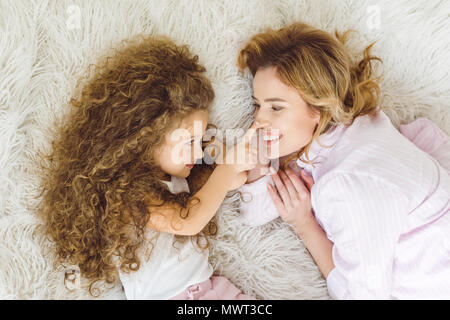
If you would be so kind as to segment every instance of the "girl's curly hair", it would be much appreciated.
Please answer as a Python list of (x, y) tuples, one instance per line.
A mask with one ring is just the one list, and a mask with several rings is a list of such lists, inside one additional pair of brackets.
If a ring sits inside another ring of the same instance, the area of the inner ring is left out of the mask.
[[(152, 152), (162, 144), (172, 125), (193, 111), (208, 110), (215, 96), (211, 83), (204, 75), (205, 68), (198, 63), (198, 57), (192, 55), (186, 45), (180, 46), (165, 37), (139, 35), (131, 39), (123, 40), (113, 54), (103, 55), (97, 63), (91, 76), (82, 77), (78, 82), (77, 88), (83, 89), (70, 100), (70, 111), (67, 117), (54, 125), (54, 137), (51, 154), (41, 153), (39, 164), (41, 182), (38, 214), (45, 222), (45, 233), (56, 246), (56, 264), (67, 262), (78, 265), (83, 276), (89, 279), (89, 293), (93, 295), (93, 284), (100, 280), (113, 284), (118, 278), (117, 267), (126, 272), (139, 270), (140, 262), (137, 251), (144, 243), (146, 226), (149, 220), (148, 206), (157, 203), (175, 203), (186, 209), (193, 199), (191, 194), (185, 192), (173, 195), (159, 180), (169, 177), (156, 165)], [(197, 237), (206, 238), (217, 230), (212, 220)]]

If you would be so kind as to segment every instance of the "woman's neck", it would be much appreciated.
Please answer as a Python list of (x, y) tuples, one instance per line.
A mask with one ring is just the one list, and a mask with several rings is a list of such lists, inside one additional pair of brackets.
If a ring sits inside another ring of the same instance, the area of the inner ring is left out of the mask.
[(285, 162), (286, 161), (290, 158), (292, 158), (292, 157), (297, 155), (298, 153), (298, 151), (296, 151), (292, 153), (281, 157), (279, 158), (280, 166), (282, 166)]

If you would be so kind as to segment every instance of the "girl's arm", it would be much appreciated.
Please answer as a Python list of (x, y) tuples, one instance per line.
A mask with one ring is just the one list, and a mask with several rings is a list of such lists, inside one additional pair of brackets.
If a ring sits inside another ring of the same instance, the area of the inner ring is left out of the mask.
[[(190, 191), (193, 193), (197, 192), (206, 182), (213, 172), (217, 165), (215, 163), (210, 165), (206, 164), (201, 164), (195, 165), (191, 170), (191, 172), (187, 179)], [(240, 187), (247, 182), (247, 171), (241, 171), (236, 177), (233, 181), (228, 191), (234, 190)]]
[(158, 207), (149, 207), (150, 219), (147, 227), (159, 231), (180, 235), (194, 235), (200, 232), (212, 218), (218, 210), (230, 187), (238, 174), (234, 166), (226, 164), (219, 164), (214, 170), (204, 185), (201, 189), (192, 196), (201, 200), (197, 205), (192, 205), (187, 216), (184, 218), (181, 217), (186, 215), (186, 209), (176, 204), (169, 204)]
[[(226, 157), (226, 146), (224, 141), (220, 141), (213, 136), (210, 141), (204, 141), (202, 145), (204, 156), (201, 164), (195, 165), (191, 170), (187, 179), (191, 193), (196, 193), (206, 182), (218, 164), (214, 161), (221, 156), (222, 162), (223, 164)], [(229, 191), (237, 189), (247, 182), (249, 173), (255, 169), (240, 172), (233, 181), (229, 189)]]
[[(232, 165), (225, 162), (226, 153), (221, 151), (222, 160), (222, 164), (216, 164), (214, 169), (204, 184), (197, 191), (193, 190), (194, 193), (192, 198), (197, 198), (199, 202), (195, 200), (190, 206), (189, 211), (177, 204), (172, 203), (156, 207), (149, 207), (150, 219), (147, 226), (154, 230), (181, 235), (194, 235), (200, 232), (212, 218), (218, 210), (228, 191), (232, 190), (237, 185), (244, 184), (247, 177), (245, 171), (249, 170), (255, 166), (257, 153), (256, 148), (251, 147), (250, 142), (255, 130), (251, 127), (247, 132), (239, 143), (232, 147), (235, 155), (240, 154), (242, 149), (246, 155), (246, 163), (241, 163), (234, 161)], [(204, 175), (200, 182), (203, 183), (206, 175)], [(191, 180), (191, 185), (198, 189), (198, 184), (194, 186)]]

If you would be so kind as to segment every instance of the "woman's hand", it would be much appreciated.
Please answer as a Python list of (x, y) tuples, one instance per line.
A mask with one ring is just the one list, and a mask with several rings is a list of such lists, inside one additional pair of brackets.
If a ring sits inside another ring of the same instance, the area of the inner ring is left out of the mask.
[(312, 177), (305, 174), (304, 170), (301, 170), (301, 179), (289, 166), (285, 171), (280, 168), (278, 175), (271, 166), (271, 175), (275, 185), (268, 184), (269, 193), (279, 213), (283, 220), (292, 226), (298, 235), (301, 235), (312, 223), (316, 223), (311, 203), (311, 196), (310, 191), (314, 183), (314, 181)]

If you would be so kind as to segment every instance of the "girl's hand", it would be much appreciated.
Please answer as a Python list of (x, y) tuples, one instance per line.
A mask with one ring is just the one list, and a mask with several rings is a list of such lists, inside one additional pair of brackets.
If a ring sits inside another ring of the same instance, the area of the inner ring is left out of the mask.
[[(204, 150), (208, 160), (207, 165), (214, 161), (214, 165), (226, 165), (233, 169), (234, 173), (238, 176), (236, 182), (232, 187), (235, 189), (235, 185), (239, 184), (240, 185), (244, 184), (247, 179), (247, 171), (253, 169), (257, 163), (257, 147), (254, 142), (254, 138), (256, 135), (256, 131), (253, 124), (247, 131), (238, 143), (228, 148), (225, 142), (218, 139), (213, 138), (211, 142), (205, 143), (203, 144)], [(242, 159), (242, 154), (245, 157)]]
[(284, 170), (280, 169), (278, 175), (271, 166), (271, 175), (275, 185), (268, 184), (269, 193), (282, 219), (293, 227), (297, 234), (301, 235), (305, 229), (313, 223), (316, 223), (312, 208), (310, 191), (314, 183), (314, 181), (312, 177), (305, 174), (303, 169), (301, 172), (301, 180), (292, 169), (288, 167), (285, 172)]
[[(253, 124), (247, 131), (242, 138), (241, 141), (232, 147), (232, 152), (230, 158), (225, 152), (226, 163), (231, 163), (237, 174), (247, 171), (252, 169), (256, 167), (258, 155), (257, 150), (257, 146), (255, 142), (256, 133), (255, 124)], [(244, 159), (238, 158), (242, 155), (244, 155)]]
[(258, 159), (256, 166), (252, 169), (248, 171), (248, 175), (247, 184), (255, 181), (269, 173), (270, 161), (267, 157), (267, 150), (265, 144), (265, 142), (262, 137), (262, 135), (258, 130), (257, 135), (257, 143)]

